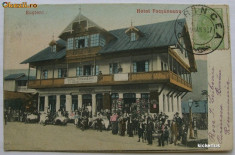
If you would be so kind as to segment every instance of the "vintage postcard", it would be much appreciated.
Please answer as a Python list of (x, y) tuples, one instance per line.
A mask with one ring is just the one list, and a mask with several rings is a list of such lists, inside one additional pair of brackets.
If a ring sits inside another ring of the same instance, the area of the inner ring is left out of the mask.
[(80, 152), (162, 152), (196, 152), (219, 151), (231, 151), (233, 147), (233, 116), (231, 62), (229, 9), (228, 5), (145, 4), (38, 4), (2, 2), (4, 9), (4, 82), (4, 151), (57, 151)]

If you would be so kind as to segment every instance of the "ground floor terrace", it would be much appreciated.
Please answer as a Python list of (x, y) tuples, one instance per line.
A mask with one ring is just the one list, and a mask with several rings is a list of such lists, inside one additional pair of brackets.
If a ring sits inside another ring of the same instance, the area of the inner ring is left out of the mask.
[(74, 114), (77, 109), (88, 109), (92, 114), (92, 116), (96, 116), (98, 112), (107, 111), (107, 110), (111, 112), (117, 111), (130, 113), (135, 110), (141, 112), (153, 114), (162, 112), (169, 116), (171, 120), (176, 112), (181, 113), (181, 98), (188, 92), (183, 92), (179, 91), (175, 88), (172, 88), (165, 85), (153, 84), (139, 84), (137, 85), (129, 85), (113, 86), (91, 87), (64, 88), (48, 89), (39, 89), (38, 105), (38, 109), (41, 113), (50, 111), (51, 112), (56, 112), (60, 109), (67, 111), (70, 119), (73, 119)]

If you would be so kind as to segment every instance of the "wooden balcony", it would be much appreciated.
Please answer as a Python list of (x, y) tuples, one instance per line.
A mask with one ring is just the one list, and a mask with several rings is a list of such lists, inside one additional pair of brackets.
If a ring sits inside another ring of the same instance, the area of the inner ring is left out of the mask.
[[(66, 57), (69, 61), (70, 62), (79, 62), (84, 61), (86, 60), (89, 59), (93, 60), (97, 53), (101, 48), (100, 46), (96, 47), (83, 48), (79, 49), (69, 50), (66, 52)], [(83, 59), (84, 59), (86, 59), (84, 60)]]
[[(29, 81), (29, 88), (50, 88), (67, 87), (88, 86), (116, 85), (123, 84), (129, 84), (150, 83), (155, 83), (153, 84), (160, 83), (165, 83), (180, 87), (187, 91), (192, 91), (192, 86), (178, 75), (170, 71), (153, 71), (155, 72), (150, 72), (132, 73), (128, 73), (128, 78), (124, 80), (115, 80), (114, 75), (106, 75), (92, 76), (95, 77), (96, 81), (94, 83), (94, 78), (92, 78), (92, 82), (87, 81), (85, 82), (79, 82), (80, 79), (77, 79), (80, 77), (76, 77), (66, 78), (68, 79), (72, 79), (72, 84), (71, 82), (68, 84), (64, 84), (66, 83), (64, 78), (56, 79), (51, 79), (37, 80)], [(82, 76), (81, 79), (82, 81)]]

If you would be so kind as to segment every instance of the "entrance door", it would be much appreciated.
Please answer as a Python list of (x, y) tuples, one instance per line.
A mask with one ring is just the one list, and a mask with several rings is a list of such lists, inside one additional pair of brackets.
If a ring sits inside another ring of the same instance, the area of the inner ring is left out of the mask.
[(62, 109), (66, 111), (66, 96), (64, 95), (60, 95), (60, 107), (61, 111)]
[(96, 96), (96, 100), (97, 112), (101, 112), (101, 109), (103, 109), (103, 95), (101, 94), (97, 94)]
[(103, 109), (105, 110), (106, 109), (110, 110), (111, 108), (111, 95), (109, 93), (105, 93), (103, 97), (103, 101), (104, 99), (103, 104)]
[(49, 105), (48, 103), (50, 111), (51, 113), (55, 113), (56, 111), (56, 97), (54, 94), (53, 96), (49, 96)]
[(85, 94), (83, 95), (82, 96), (82, 104), (84, 110), (89, 104), (92, 105), (92, 95), (90, 94)]
[(125, 112), (129, 113), (131, 112), (130, 106), (131, 108), (131, 104), (136, 102), (136, 94), (134, 93), (125, 93), (127, 94), (123, 94), (123, 98), (124, 102), (123, 112), (127, 111)]

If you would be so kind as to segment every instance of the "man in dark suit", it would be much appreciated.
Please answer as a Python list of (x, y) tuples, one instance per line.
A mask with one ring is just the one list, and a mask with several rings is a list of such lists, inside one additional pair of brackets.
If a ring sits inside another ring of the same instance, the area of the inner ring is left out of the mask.
[(152, 145), (152, 141), (153, 137), (152, 139), (152, 134), (154, 130), (154, 125), (150, 117), (148, 117), (147, 124), (147, 137), (148, 145)]

